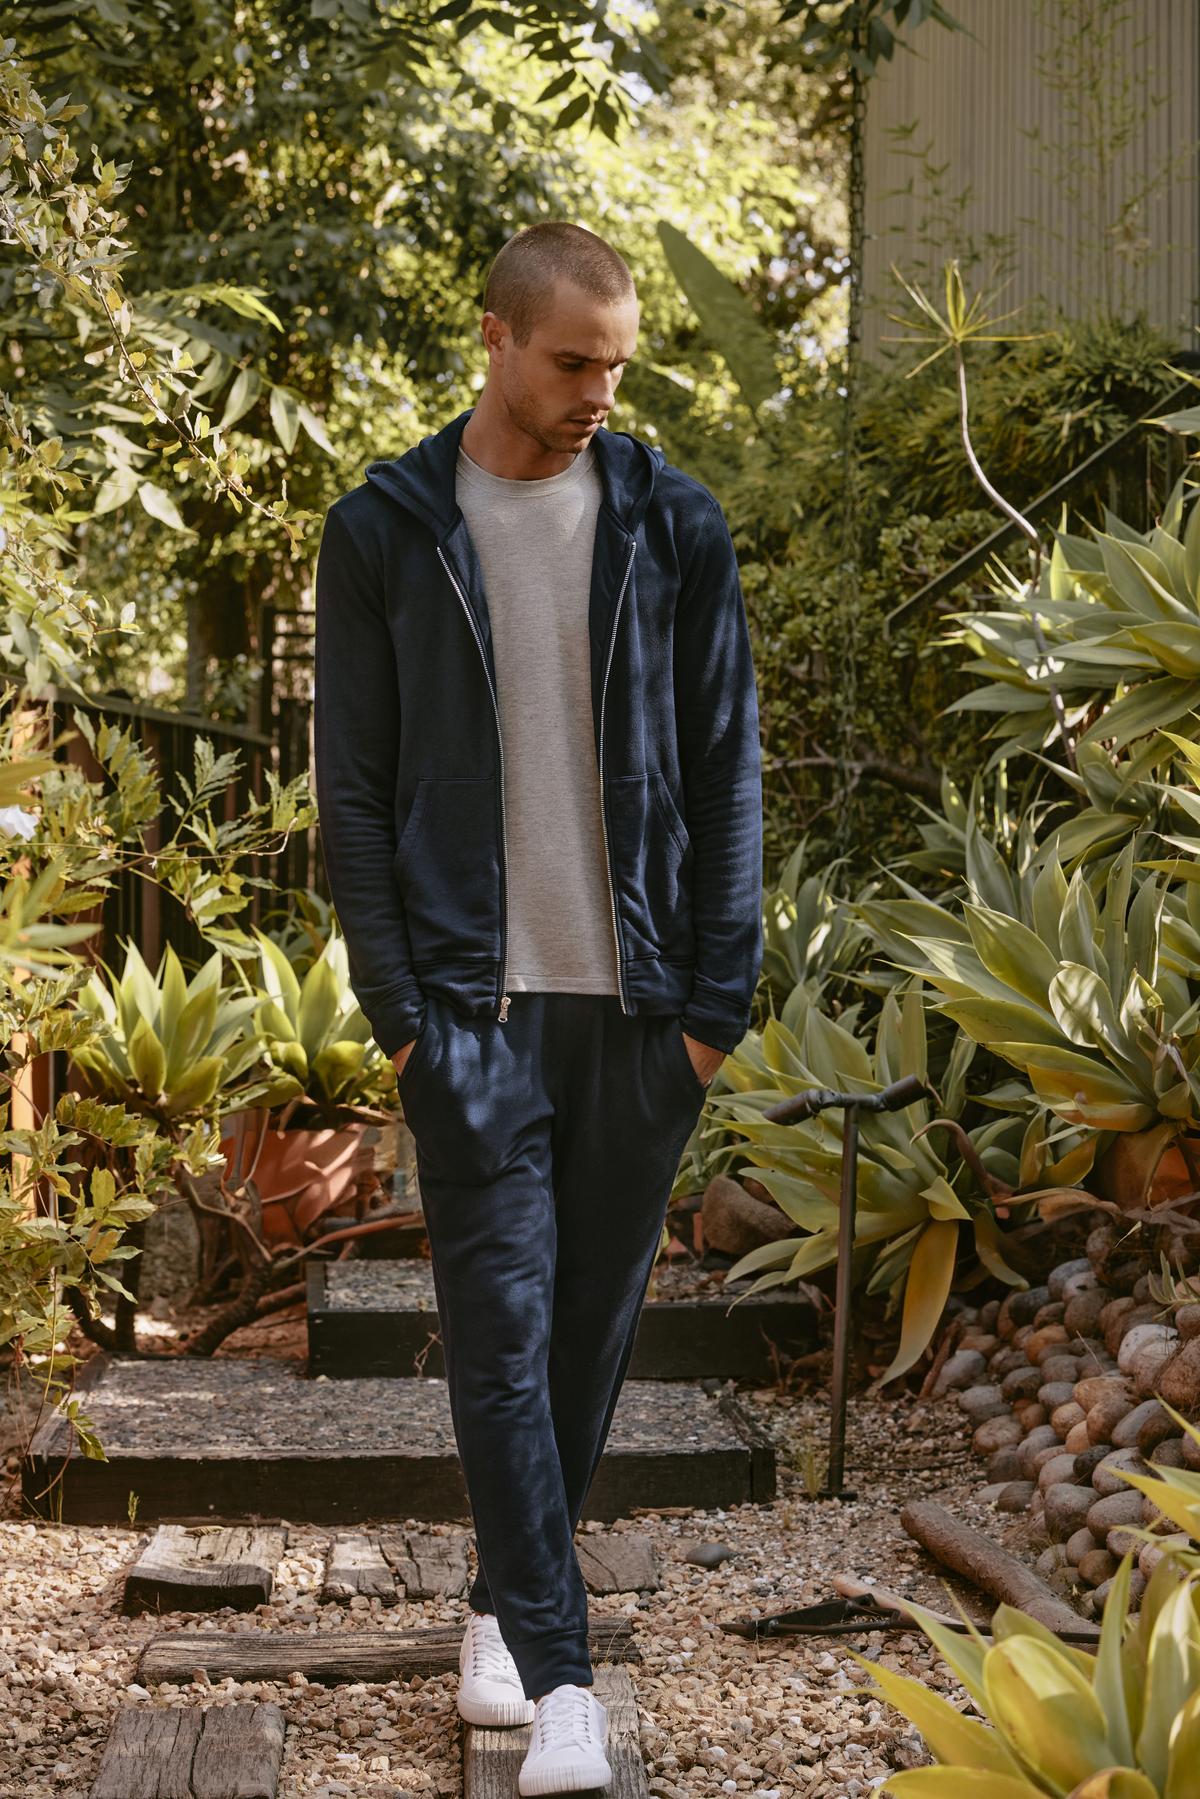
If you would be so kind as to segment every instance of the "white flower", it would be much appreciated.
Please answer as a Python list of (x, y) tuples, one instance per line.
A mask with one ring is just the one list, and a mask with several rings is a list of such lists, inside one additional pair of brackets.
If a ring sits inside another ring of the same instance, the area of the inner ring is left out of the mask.
[(37, 827), (37, 814), (17, 806), (0, 807), (0, 834), (20, 837), (27, 840), (33, 836)]

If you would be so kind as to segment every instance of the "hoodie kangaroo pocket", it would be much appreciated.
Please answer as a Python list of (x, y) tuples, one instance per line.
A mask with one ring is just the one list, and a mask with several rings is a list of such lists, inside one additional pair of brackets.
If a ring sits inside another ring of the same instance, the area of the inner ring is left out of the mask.
[(498, 787), (495, 777), (476, 779), (420, 779), (397, 849), (395, 874), (404, 904), (414, 967), (458, 961), (464, 956), (493, 957), (500, 953), (500, 832)]
[(629, 958), (649, 956), (686, 961), (695, 956), (692, 914), (692, 871), (694, 855), (684, 824), (658, 771), (614, 778), (607, 783), (618, 908)]

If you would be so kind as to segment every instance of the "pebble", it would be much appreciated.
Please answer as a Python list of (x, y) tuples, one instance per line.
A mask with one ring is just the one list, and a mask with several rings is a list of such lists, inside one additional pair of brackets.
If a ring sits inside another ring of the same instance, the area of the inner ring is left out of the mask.
[(1051, 1486), (1071, 1481), (1073, 1477), (1075, 1458), (1060, 1446), (1057, 1450), (1038, 1452), (1047, 1457), (1038, 1467), (1036, 1483), (1039, 1490), (1045, 1493)]
[(1086, 1276), (1090, 1279), (1094, 1279), (1091, 1263), (1087, 1255), (1060, 1263), (1049, 1274), (1046, 1285), (1047, 1295), (1050, 1299), (1061, 1300), (1064, 1296), (1068, 1283), (1078, 1276)]
[(1140, 1524), (1142, 1517), (1142, 1496), (1137, 1489), (1126, 1488), (1120, 1492), (1096, 1499), (1087, 1512), (1086, 1523), (1093, 1534), (1106, 1540), (1108, 1532), (1117, 1526)]
[(1001, 1487), (994, 1501), (997, 1510), (1007, 1513), (1020, 1513), (1028, 1509), (1036, 1489), (1032, 1481), (1011, 1481)]
[(1113, 1430), (1112, 1441), (1115, 1447), (1124, 1448), (1140, 1445), (1139, 1439), (1143, 1428), (1156, 1424), (1160, 1420), (1168, 1427), (1162, 1434), (1167, 1435), (1176, 1428), (1157, 1400), (1152, 1398), (1143, 1401), (1123, 1417)]
[(959, 1392), (957, 1402), (960, 1409), (972, 1420), (973, 1424), (978, 1425), (993, 1417), (1010, 1415), (1010, 1408), (999, 1385), (978, 1385)]
[(948, 1357), (944, 1364), (933, 1389), (935, 1396), (941, 1396), (953, 1390), (966, 1388), (977, 1382), (984, 1375), (987, 1365), (985, 1356), (980, 1350), (960, 1348)]

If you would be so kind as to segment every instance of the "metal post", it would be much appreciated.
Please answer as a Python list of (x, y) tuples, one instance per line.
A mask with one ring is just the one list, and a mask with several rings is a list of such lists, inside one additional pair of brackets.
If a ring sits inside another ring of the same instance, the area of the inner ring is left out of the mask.
[(879, 1112), (900, 1110), (930, 1094), (922, 1078), (907, 1075), (875, 1094), (840, 1093), (827, 1089), (809, 1089), (767, 1107), (761, 1116), (773, 1122), (790, 1123), (814, 1116), (824, 1109), (842, 1109), (844, 1117), (835, 1302), (836, 1306), (831, 1395), (830, 1450), (826, 1481), (820, 1496), (852, 1501), (857, 1495), (844, 1486), (846, 1429), (851, 1331), (852, 1261), (856, 1222), (857, 1170), (860, 1111)]
[(852, 1259), (855, 1238), (859, 1112), (858, 1105), (849, 1105), (844, 1111), (836, 1284), (836, 1301), (831, 1394), (830, 1447), (826, 1481), (821, 1490), (821, 1496), (849, 1500), (857, 1496), (844, 1485), (846, 1429), (851, 1331)]

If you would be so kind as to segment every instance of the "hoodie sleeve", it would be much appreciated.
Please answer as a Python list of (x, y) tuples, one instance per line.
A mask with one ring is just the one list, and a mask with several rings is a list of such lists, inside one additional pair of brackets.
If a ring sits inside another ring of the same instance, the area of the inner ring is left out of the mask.
[(693, 989), (680, 1019), (685, 1033), (729, 1054), (748, 1031), (763, 951), (761, 761), (757, 694), (747, 619), (732, 539), (720, 506), (713, 498), (697, 530), (695, 547), (681, 584), (675, 620), (674, 677), (678, 744), (688, 832), (693, 848), (693, 915), (697, 949)]
[(316, 618), (314, 706), (314, 777), (326, 871), (337, 917), (346, 941), (352, 987), (380, 1048), (389, 1057), (418, 1034), (425, 1016), (424, 996), (413, 972), (404, 905), (393, 871), (396, 848), (395, 794), (400, 728), (400, 700), (393, 645), (380, 591), (335, 504), (326, 515), (315, 576)]

